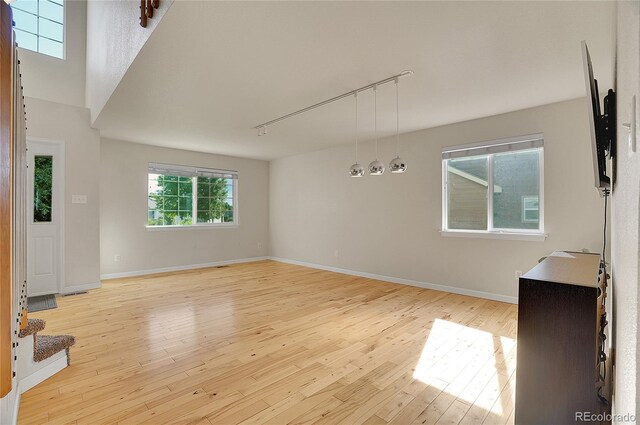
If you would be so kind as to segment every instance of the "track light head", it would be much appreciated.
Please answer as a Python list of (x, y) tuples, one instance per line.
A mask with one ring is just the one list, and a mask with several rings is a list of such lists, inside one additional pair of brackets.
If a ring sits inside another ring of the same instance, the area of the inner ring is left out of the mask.
[(375, 176), (376, 176), (384, 174), (385, 168), (384, 164), (380, 161), (376, 159), (369, 164), (368, 169), (370, 175)]
[(355, 163), (350, 167), (349, 174), (352, 177), (360, 177), (364, 176), (364, 168), (361, 164), (357, 163)]
[(398, 156), (392, 160), (389, 165), (390, 171), (395, 174), (403, 173), (407, 170), (407, 165), (405, 161)]

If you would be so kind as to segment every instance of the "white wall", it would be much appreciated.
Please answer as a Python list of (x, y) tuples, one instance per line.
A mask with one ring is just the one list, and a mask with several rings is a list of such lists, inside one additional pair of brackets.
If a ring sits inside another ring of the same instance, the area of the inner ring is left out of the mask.
[[(596, 251), (601, 248), (602, 205), (594, 187), (585, 98), (402, 135), (402, 155), (408, 162), (408, 171), (401, 175), (366, 176), (360, 179), (347, 177), (347, 169), (353, 162), (353, 146), (336, 148), (271, 161), (270, 173), (270, 255), (293, 260), (493, 294), (503, 299), (517, 296), (516, 270), (525, 271), (534, 266), (539, 258), (557, 249), (578, 250), (584, 248)], [(543, 132), (545, 139), (545, 230), (550, 236), (545, 242), (441, 237), (439, 232), (441, 221), (441, 147)], [(394, 143), (388, 140), (382, 143), (380, 159), (388, 162), (394, 155)], [(373, 158), (373, 144), (361, 147), (360, 163), (367, 165)]]
[(93, 123), (139, 52), (173, 2), (173, 0), (161, 0), (159, 8), (154, 11), (154, 17), (148, 20), (147, 28), (139, 26), (140, 6), (140, 0), (100, 0), (98, 1), (89, 1), (87, 11), (86, 101), (86, 105), (91, 111), (91, 122)]
[[(99, 246), (99, 174), (100, 139), (97, 130), (89, 128), (89, 111), (85, 108), (76, 107), (27, 97), (26, 101), (27, 119), (27, 140), (31, 137), (62, 141), (65, 145), (65, 259), (64, 291), (68, 292), (99, 286), (99, 269), (100, 265)], [(71, 198), (73, 194), (87, 195), (88, 200), (87, 204), (71, 204)]]
[[(126, 274), (144, 271), (266, 256), (268, 239), (269, 189), (269, 162), (163, 148), (107, 139), (103, 139), (101, 146), (101, 198), (100, 219), (101, 271), (102, 275)], [(149, 162), (155, 162), (237, 170), (239, 174), (238, 187), (238, 201), (239, 227), (216, 228), (148, 230), (146, 226), (147, 214), (147, 171)], [(121, 255), (119, 262), (115, 261), (115, 254)]]
[(21, 63), (22, 80), (25, 96), (61, 103), (84, 107), (85, 103), (86, 29), (87, 4), (86, 0), (66, 0), (65, 5), (65, 50), (66, 54), (64, 60), (37, 53), (24, 49), (19, 49), (19, 56)]
[[(617, 64), (617, 98), (618, 118), (617, 122), (618, 144), (616, 180), (612, 196), (612, 263), (614, 315), (613, 319), (614, 343), (616, 354), (615, 389), (613, 411), (619, 414), (637, 414), (640, 406), (640, 393), (638, 389), (638, 373), (640, 369), (638, 354), (638, 325), (639, 239), (640, 189), (640, 151), (632, 154), (627, 143), (628, 130), (621, 125), (630, 122), (630, 108), (632, 96), (636, 96), (636, 122), (640, 122), (640, 2), (618, 2)], [(640, 131), (636, 130), (636, 137), (640, 138)]]

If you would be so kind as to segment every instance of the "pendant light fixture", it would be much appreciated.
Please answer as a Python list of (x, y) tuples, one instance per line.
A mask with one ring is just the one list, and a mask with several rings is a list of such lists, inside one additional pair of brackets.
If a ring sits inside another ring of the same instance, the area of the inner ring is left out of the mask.
[(377, 121), (377, 85), (374, 85), (373, 89), (374, 95), (374, 127), (375, 143), (376, 159), (369, 164), (368, 169), (370, 175), (374, 176), (378, 176), (383, 174), (385, 170), (385, 166), (382, 162), (378, 160), (378, 144)]
[(391, 173), (397, 174), (406, 172), (407, 167), (406, 162), (400, 158), (399, 154), (400, 146), (399, 119), (399, 80), (397, 77), (395, 80), (396, 94), (396, 157), (391, 161), (389, 165)]
[(354, 95), (355, 101), (355, 162), (350, 168), (349, 173), (351, 177), (362, 177), (364, 174), (364, 168), (358, 161), (358, 129), (359, 131), (358, 124), (358, 94), (357, 91)]

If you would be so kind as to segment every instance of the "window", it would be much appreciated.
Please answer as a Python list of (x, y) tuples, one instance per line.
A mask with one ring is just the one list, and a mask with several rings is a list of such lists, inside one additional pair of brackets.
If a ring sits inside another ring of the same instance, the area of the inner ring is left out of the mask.
[(539, 200), (538, 196), (522, 196), (522, 223), (538, 223), (539, 219)]
[(15, 25), (16, 40), (19, 47), (63, 59), (64, 57), (64, 0), (16, 0), (11, 4), (13, 11), (13, 18)]
[(237, 223), (237, 171), (219, 170), (154, 163), (150, 163), (148, 169), (148, 200), (147, 223), (149, 227), (167, 226), (232, 225)]
[(52, 222), (52, 216), (53, 169), (53, 157), (36, 155), (34, 158), (34, 186), (33, 209), (33, 222)]
[(443, 169), (443, 233), (474, 234), (528, 234), (543, 235), (542, 189), (543, 173), (543, 135), (534, 135), (479, 144), (446, 148), (442, 151)]

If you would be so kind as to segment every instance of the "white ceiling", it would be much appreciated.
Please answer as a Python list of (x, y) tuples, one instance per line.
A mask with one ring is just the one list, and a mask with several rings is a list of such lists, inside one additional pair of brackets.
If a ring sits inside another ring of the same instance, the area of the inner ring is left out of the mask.
[[(346, 99), (272, 126), (267, 136), (259, 137), (252, 126), (411, 68), (415, 74), (400, 81), (401, 132), (412, 131), (585, 96), (579, 40), (587, 39), (601, 88), (611, 87), (615, 4), (611, 2), (262, 2), (176, 1), (153, 33), (95, 122), (103, 136), (163, 146), (253, 158), (271, 159), (354, 141), (354, 100)], [(395, 131), (395, 91), (392, 83), (378, 89), (378, 125), (383, 136)], [(359, 96), (362, 138), (373, 137), (373, 99), (370, 91)]]

